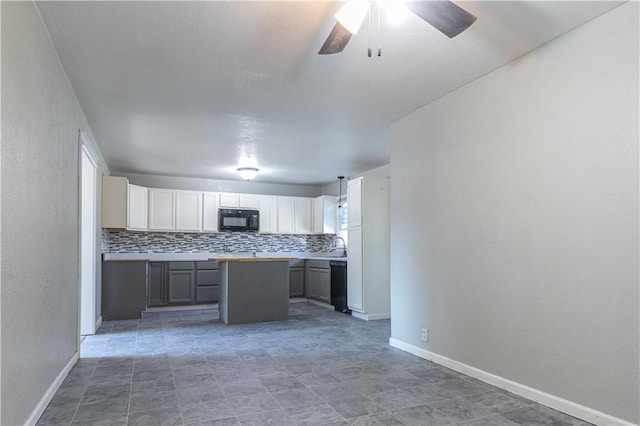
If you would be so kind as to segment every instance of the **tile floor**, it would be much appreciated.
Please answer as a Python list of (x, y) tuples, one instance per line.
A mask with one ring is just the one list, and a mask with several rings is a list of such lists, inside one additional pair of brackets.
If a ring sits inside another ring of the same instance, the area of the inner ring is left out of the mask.
[(82, 342), (82, 357), (66, 379), (39, 421), (38, 425), (397, 425), (583, 425), (587, 423), (498, 389), (389, 346), (390, 321), (364, 321), (308, 303), (291, 304), (290, 321), (228, 326), (222, 324), (215, 309), (147, 314), (143, 320), (104, 322), (95, 336), (89, 336)]

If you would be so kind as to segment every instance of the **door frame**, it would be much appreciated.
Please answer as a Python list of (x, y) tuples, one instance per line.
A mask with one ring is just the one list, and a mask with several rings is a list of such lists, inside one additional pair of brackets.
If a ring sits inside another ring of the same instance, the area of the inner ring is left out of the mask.
[[(78, 253), (78, 282), (79, 291), (78, 300), (78, 336), (94, 334), (96, 330), (96, 316), (97, 308), (96, 304), (97, 278), (97, 244), (98, 238), (97, 231), (98, 211), (97, 213), (98, 177), (99, 172), (98, 163), (98, 158), (85, 132), (79, 129), (79, 151), (78, 160), (79, 168), (78, 172), (79, 180), (78, 208), (79, 212), (78, 231), (79, 248)], [(90, 204), (91, 226), (88, 242), (84, 230), (83, 220), (85, 215), (83, 207), (84, 158), (85, 156), (93, 170), (91, 181), (92, 191)], [(87, 268), (89, 264), (89, 280), (87, 281), (83, 268)]]

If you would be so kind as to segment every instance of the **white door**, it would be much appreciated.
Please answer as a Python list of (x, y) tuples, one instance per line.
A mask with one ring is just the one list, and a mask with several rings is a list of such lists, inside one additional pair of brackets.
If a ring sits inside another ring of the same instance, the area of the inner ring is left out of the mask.
[(362, 228), (348, 229), (348, 239), (349, 243), (347, 277), (347, 300), (349, 308), (353, 310), (363, 312), (364, 306), (363, 275), (363, 271), (362, 267), (363, 263), (362, 236)]
[(96, 249), (96, 201), (97, 169), (95, 161), (83, 144), (81, 162), (81, 198), (80, 202), (81, 208), (80, 218), (81, 226), (81, 251), (80, 274), (81, 279), (80, 290), (81, 295), (80, 308), (80, 331), (81, 335), (95, 334), (96, 314), (96, 264), (97, 260)]

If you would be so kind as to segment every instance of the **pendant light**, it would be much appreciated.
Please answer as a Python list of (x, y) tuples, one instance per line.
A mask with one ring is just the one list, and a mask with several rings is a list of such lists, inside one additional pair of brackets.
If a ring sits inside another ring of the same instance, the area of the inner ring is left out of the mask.
[(338, 176), (339, 182), (339, 191), (338, 204), (338, 208), (342, 208), (342, 194), (341, 190), (342, 186), (342, 181), (344, 178), (344, 176)]

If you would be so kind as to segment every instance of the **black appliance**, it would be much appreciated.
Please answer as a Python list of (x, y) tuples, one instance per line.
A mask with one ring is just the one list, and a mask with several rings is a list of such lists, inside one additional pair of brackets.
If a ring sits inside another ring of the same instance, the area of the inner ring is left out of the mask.
[(259, 231), (259, 210), (235, 209), (219, 209), (219, 222), (218, 231)]
[(348, 313), (349, 311), (347, 303), (347, 261), (330, 261), (331, 277), (331, 293), (330, 302), (336, 311)]

